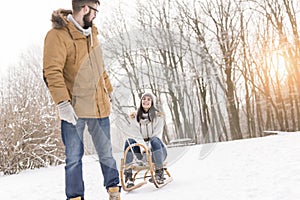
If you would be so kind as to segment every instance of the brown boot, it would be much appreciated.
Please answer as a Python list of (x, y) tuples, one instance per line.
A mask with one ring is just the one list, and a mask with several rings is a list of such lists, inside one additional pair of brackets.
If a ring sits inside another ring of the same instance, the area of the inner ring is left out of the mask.
[(69, 199), (71, 200), (82, 200), (82, 198), (80, 197), (75, 197), (73, 198)]
[(109, 200), (120, 200), (120, 187), (116, 186), (118, 187), (112, 187), (108, 188), (109, 198)]

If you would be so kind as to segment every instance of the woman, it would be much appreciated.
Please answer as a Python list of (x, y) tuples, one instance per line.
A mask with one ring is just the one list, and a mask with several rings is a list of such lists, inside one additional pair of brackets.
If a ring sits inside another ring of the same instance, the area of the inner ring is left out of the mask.
[[(167, 152), (165, 144), (162, 141), (162, 137), (164, 125), (164, 117), (163, 113), (157, 110), (154, 105), (154, 96), (150, 93), (144, 93), (141, 98), (140, 106), (137, 111), (130, 114), (129, 119), (131, 128), (134, 133), (138, 132), (140, 138), (141, 136), (145, 142), (150, 143), (151, 150), (152, 154), (152, 160), (155, 164), (155, 178), (158, 184), (164, 184), (164, 173), (163, 164), (167, 156)], [(125, 179), (126, 184), (127, 182), (127, 187), (133, 187), (132, 170), (128, 169), (124, 171)], [(138, 146), (132, 147), (132, 149), (136, 157), (141, 160), (143, 156)], [(138, 142), (134, 139), (129, 137), (125, 143), (124, 151), (131, 144)], [(132, 162), (133, 158), (131, 150), (127, 152), (126, 164)]]

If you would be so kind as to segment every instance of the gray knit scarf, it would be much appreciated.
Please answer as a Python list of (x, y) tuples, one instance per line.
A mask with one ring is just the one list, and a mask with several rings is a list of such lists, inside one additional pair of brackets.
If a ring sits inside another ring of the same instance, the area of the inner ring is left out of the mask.
[(147, 113), (142, 113), (142, 119), (149, 119), (149, 114)]
[(86, 37), (90, 35), (91, 41), (91, 46), (93, 46), (92, 31), (91, 27), (90, 27), (86, 29), (85, 29), (79, 25), (79, 23), (73, 18), (72, 14), (68, 14), (70, 15), (67, 15), (67, 19), (75, 25), (75, 26), (82, 34), (86, 36)]

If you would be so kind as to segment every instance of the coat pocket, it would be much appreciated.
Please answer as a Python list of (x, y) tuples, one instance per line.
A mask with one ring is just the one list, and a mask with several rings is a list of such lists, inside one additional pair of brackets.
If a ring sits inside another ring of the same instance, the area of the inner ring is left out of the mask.
[(85, 92), (78, 93), (73, 95), (72, 98), (72, 104), (76, 113), (78, 116), (79, 117), (93, 117), (97, 116), (97, 109), (95, 97), (95, 91), (93, 92), (89, 91), (85, 91)]

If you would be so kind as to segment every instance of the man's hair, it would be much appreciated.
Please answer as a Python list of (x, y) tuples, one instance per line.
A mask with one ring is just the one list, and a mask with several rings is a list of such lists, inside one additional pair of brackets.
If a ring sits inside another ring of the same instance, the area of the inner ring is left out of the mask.
[(72, 9), (74, 13), (78, 13), (81, 9), (83, 6), (93, 3), (97, 3), (95, 4), (100, 5), (100, 1), (98, 0), (72, 0)]

